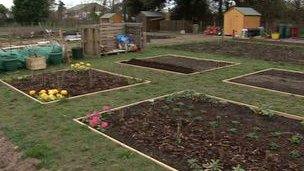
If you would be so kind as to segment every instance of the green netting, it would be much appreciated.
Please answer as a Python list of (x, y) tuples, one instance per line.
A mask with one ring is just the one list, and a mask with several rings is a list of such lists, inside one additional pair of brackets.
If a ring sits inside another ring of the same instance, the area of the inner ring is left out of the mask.
[[(39, 56), (43, 56), (47, 58), (47, 61), (49, 61), (49, 58), (54, 56), (54, 52), (57, 56), (57, 61), (59, 57), (62, 60), (63, 49), (57, 44), (47, 44), (49, 45), (33, 46), (29, 46), (21, 48), (8, 50), (0, 50), (0, 70), (6, 70), (5, 65), (5, 64), (9, 62), (12, 63), (12, 61), (15, 61), (16, 65), (15, 63), (16, 67), (18, 64), (19, 68), (25, 68), (25, 62), (27, 57), (33, 56), (36, 54)], [(11, 61), (8, 60), (12, 59), (11, 60)]]

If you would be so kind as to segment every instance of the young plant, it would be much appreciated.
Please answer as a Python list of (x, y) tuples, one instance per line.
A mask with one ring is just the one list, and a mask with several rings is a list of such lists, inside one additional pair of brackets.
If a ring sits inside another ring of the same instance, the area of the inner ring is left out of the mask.
[(221, 163), (220, 164), (220, 160), (214, 160), (212, 159), (211, 161), (205, 164), (203, 164), (204, 171), (222, 171), (223, 167)]
[(252, 140), (257, 140), (259, 137), (257, 133), (255, 132), (251, 132), (245, 136)]
[(269, 149), (273, 151), (277, 151), (280, 147), (281, 146), (273, 142), (272, 141), (269, 145)]
[(203, 170), (201, 165), (199, 164), (197, 159), (189, 159), (188, 161), (187, 159), (188, 165), (189, 166), (191, 170), (196, 171), (202, 171)]
[(304, 129), (304, 120), (299, 123), (303, 126)]
[(279, 131), (277, 131), (270, 134), (274, 137), (278, 137), (283, 134)]
[(294, 159), (302, 157), (301, 156), (301, 155), (299, 151), (298, 150), (294, 150), (290, 152), (289, 155), (290, 157)]
[(289, 139), (292, 144), (296, 145), (300, 145), (301, 142), (303, 138), (301, 135), (297, 134), (295, 135), (294, 135)]
[(233, 134), (237, 134), (238, 132), (239, 131), (235, 128), (231, 128), (230, 130), (229, 128), (229, 133)]
[(240, 164), (236, 165), (238, 166), (232, 168), (232, 171), (245, 171), (245, 168), (244, 170)]
[(269, 119), (273, 119), (275, 116), (274, 112), (273, 112), (269, 109), (270, 107), (268, 106), (258, 105), (259, 107), (253, 111), (255, 111), (255, 113), (260, 115), (265, 116)]

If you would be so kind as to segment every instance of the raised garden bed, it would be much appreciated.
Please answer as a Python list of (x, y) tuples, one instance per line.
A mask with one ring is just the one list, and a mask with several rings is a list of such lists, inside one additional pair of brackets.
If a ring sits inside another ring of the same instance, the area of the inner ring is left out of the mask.
[(50, 73), (44, 73), (35, 75), (27, 76), (5, 80), (0, 80), (3, 83), (7, 85), (15, 90), (20, 92), (43, 104), (53, 103), (58, 101), (57, 99), (49, 100), (42, 99), (39, 97), (34, 99), (35, 92), (42, 94), (41, 93), (49, 90), (57, 92), (51, 94), (54, 94), (63, 90), (65, 95), (69, 99), (90, 95), (98, 93), (126, 88), (134, 86), (141, 84), (149, 83), (149, 81), (145, 81), (131, 77), (126, 76), (105, 71), (96, 69), (90, 69), (85, 71), (63, 70)]
[(138, 59), (132, 59), (128, 61), (123, 61), (119, 63), (126, 64), (141, 67), (153, 69), (155, 69), (159, 71), (163, 71), (176, 73), (181, 74), (195, 74), (203, 72), (205, 72), (222, 68), (229, 67), (233, 65), (236, 65), (236, 63), (227, 62), (223, 61), (209, 60), (205, 60), (197, 58), (181, 56), (173, 55), (160, 55), (162, 56), (150, 57), (152, 58)]
[(222, 44), (217, 42), (212, 42), (196, 43), (173, 46), (171, 48), (179, 50), (183, 50), (197, 52), (201, 52), (213, 54), (217, 54), (233, 56), (240, 57), (245, 57), (257, 59), (261, 59), (269, 61), (282, 62), (286, 62), (300, 65), (304, 65), (304, 50), (300, 47), (276, 46), (258, 43), (251, 43), (231, 41), (226, 41)]
[(268, 69), (248, 74), (240, 76), (226, 80), (224, 80), (224, 82), (255, 88), (268, 90), (286, 94), (292, 94), (292, 95), (304, 97), (304, 73), (302, 72), (291, 71), (271, 68), (272, 69)]
[(197, 94), (190, 92), (183, 92), (140, 102), (126, 106), (110, 110), (107, 108), (102, 112), (89, 113), (86, 117), (75, 119), (75, 121), (85, 126), (107, 138), (165, 167), (170, 170), (200, 170), (208, 168), (212, 170), (215, 166), (224, 170), (232, 170), (233, 166), (249, 170), (304, 170), (304, 143), (303, 139), (304, 133), (304, 124), (302, 120), (291, 119), (296, 117), (286, 114), (289, 118), (277, 115), (274, 115), (274, 111), (264, 109), (249, 107), (242, 104), (215, 97)]

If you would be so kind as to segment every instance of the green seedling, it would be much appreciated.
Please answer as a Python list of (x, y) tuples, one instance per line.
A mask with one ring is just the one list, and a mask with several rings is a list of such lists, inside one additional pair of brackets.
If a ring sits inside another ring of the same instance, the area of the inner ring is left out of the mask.
[(231, 128), (230, 130), (229, 128), (229, 132), (232, 134), (237, 134), (238, 132), (239, 131), (235, 128)]
[(190, 159), (188, 160), (187, 161), (189, 166), (192, 170), (197, 171), (203, 171), (202, 166), (199, 165), (198, 163), (199, 163), (197, 159)]
[(290, 152), (289, 155), (290, 157), (296, 159), (296, 158), (300, 158), (301, 156), (300, 152), (298, 150), (294, 150)]
[(270, 134), (274, 137), (278, 137), (283, 134), (279, 131), (277, 131)]
[(297, 134), (295, 135), (294, 135), (289, 139), (292, 144), (296, 145), (300, 145), (301, 142), (303, 138), (301, 135)]
[(245, 171), (245, 168), (244, 170), (240, 164), (236, 165), (238, 166), (232, 168), (232, 171)]
[(230, 122), (234, 125), (239, 125), (241, 123), (238, 121), (232, 121)]
[(245, 137), (247, 137), (253, 140), (257, 140), (259, 137), (257, 133), (256, 132), (252, 132), (250, 133)]
[(211, 161), (205, 164), (203, 164), (204, 171), (222, 171), (223, 167), (221, 163), (220, 164), (220, 160), (211, 160)]
[(272, 141), (269, 145), (269, 149), (273, 151), (277, 151), (280, 147), (279, 145), (273, 142)]

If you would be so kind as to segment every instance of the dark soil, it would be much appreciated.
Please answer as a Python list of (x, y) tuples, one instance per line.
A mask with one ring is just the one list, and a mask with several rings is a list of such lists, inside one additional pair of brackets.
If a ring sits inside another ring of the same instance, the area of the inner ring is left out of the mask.
[(298, 73), (285, 71), (277, 70), (270, 70), (266, 71), (251, 75), (231, 80), (229, 81), (233, 82), (240, 83), (253, 86), (265, 88), (294, 94), (303, 95), (304, 95), (304, 73)]
[(184, 57), (170, 56), (163, 56), (159, 57), (144, 59), (132, 59), (129, 61), (123, 62), (123, 63), (140, 66), (152, 68), (165, 70), (177, 72), (187, 74), (189, 74), (197, 72), (202, 72), (207, 70), (214, 69), (225, 66), (232, 65), (231, 63), (223, 62), (218, 62), (206, 60), (193, 59)]
[(131, 83), (129, 79), (122, 77), (103, 72), (94, 70), (77, 72), (71, 71), (60, 71), (52, 73), (46, 73), (32, 76), (19, 80), (14, 80), (8, 83), (16, 88), (26, 93), (27, 93), (31, 90), (36, 90), (36, 91), (52, 89), (63, 89), (68, 91), (70, 96), (75, 96), (106, 90), (120, 87), (130, 85)]
[[(194, 96), (184, 95), (179, 97), (173, 96), (168, 97), (163, 100), (149, 101), (115, 111), (109, 117), (104, 119), (110, 123), (110, 127), (103, 131), (108, 135), (134, 148), (179, 170), (192, 170), (188, 160), (195, 159), (197, 165), (201, 166), (213, 159), (219, 159), (224, 169), (222, 170), (232, 170), (231, 168), (240, 164), (244, 169), (254, 171), (261, 171), (265, 170), (274, 171), (300, 171), (304, 170), (304, 139), (298, 144), (291, 143), (290, 138), (294, 135), (304, 136), (304, 128), (298, 121), (277, 116), (270, 118), (267, 116), (259, 115), (249, 108), (226, 102), (222, 102), (202, 96)], [(295, 157), (291, 157), (291, 151), (300, 153), (300, 156)], [(88, 123), (84, 118), (81, 122)]]
[(304, 47), (304, 43), (297, 43), (296, 40), (293, 44), (293, 42), (277, 41), (270, 40), (256, 39), (236, 39), (236, 41), (248, 43), (263, 43), (268, 45), (283, 46), (291, 46)]
[(217, 42), (208, 42), (192, 44), (189, 44), (174, 46), (172, 48), (180, 50), (184, 50), (196, 52), (203, 52), (213, 54), (218, 54), (234, 56), (241, 57), (246, 57), (250, 58), (261, 59), (269, 61), (282, 62), (287, 62), (295, 64), (304, 65), (304, 49), (299, 47), (277, 46), (270, 45), (257, 43), (256, 44), (252, 43), (240, 42), (230, 41), (226, 41), (222, 44)]
[(33, 171), (40, 170), (36, 168), (39, 165), (40, 161), (36, 159), (28, 158), (25, 159), (19, 151), (17, 150), (18, 148), (14, 145), (6, 138), (2, 132), (0, 132), (0, 170), (3, 171)]

